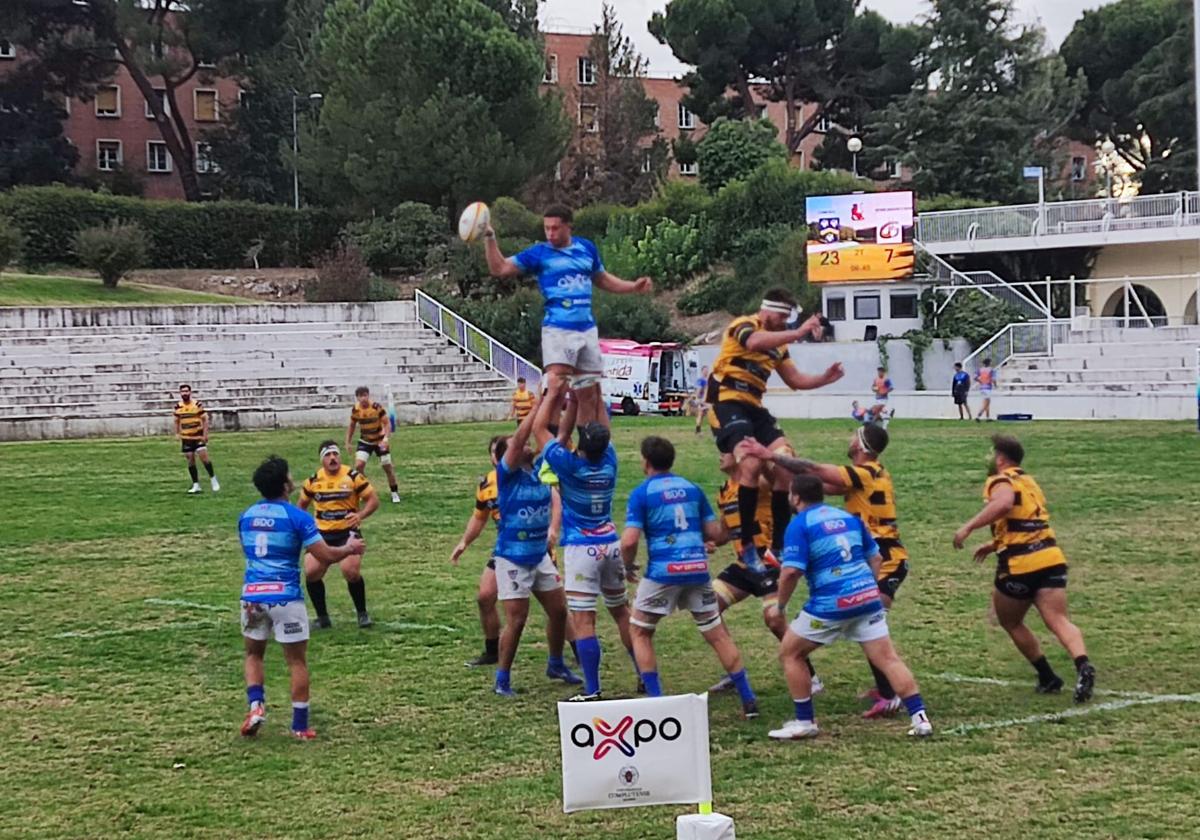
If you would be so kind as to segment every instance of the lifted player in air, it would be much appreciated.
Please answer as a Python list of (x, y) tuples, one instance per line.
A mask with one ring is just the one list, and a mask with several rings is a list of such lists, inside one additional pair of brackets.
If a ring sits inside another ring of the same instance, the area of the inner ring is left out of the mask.
[(180, 384), (180, 400), (174, 408), (175, 433), (181, 442), (181, 450), (185, 457), (192, 482), (188, 494), (200, 494), (202, 491), (199, 484), (196, 460), (198, 456), (210, 478), (212, 492), (220, 491), (220, 486), (207, 450), (209, 427), (209, 417), (199, 400), (193, 400), (191, 386), (187, 384)]
[(352, 409), (345, 441), (347, 451), (351, 448), (356, 425), (359, 433), (355, 457), (355, 470), (365, 474), (365, 467), (371, 455), (377, 455), (388, 480), (392, 503), (399, 503), (400, 499), (390, 448), (390, 419), (386, 408), (379, 403), (371, 400), (369, 388), (360, 385), (355, 392), (356, 401)]
[(631, 625), (637, 664), (649, 697), (663, 696), (653, 640), (658, 621), (680, 608), (689, 611), (705, 641), (711, 646), (739, 694), (745, 719), (758, 717), (757, 701), (735, 642), (724, 624), (709, 574), (706, 544), (722, 545), (729, 537), (701, 489), (689, 481), (670, 472), (676, 455), (672, 443), (654, 435), (642, 440), (641, 449), (645, 479), (633, 492), (628, 500), (625, 528), (621, 538), (621, 550), (628, 580), (636, 580), (638, 546), (644, 532), (648, 551), (646, 574), (638, 585)]
[(598, 421), (604, 412), (599, 384), (603, 366), (597, 329), (592, 310), (592, 285), (613, 294), (650, 293), (653, 283), (648, 276), (632, 282), (623, 280), (606, 271), (596, 247), (590, 240), (572, 236), (573, 213), (566, 205), (551, 205), (543, 215), (545, 242), (537, 243), (508, 259), (499, 250), (495, 232), (489, 224), (485, 231), (485, 252), (489, 271), (495, 278), (515, 278), (522, 275), (532, 275), (536, 277), (545, 301), (545, 312), (542, 328), (542, 353), (545, 375), (572, 375), (580, 404), (578, 421), (582, 424)]
[[(361, 537), (359, 530), (361, 523), (379, 508), (379, 500), (370, 483), (360, 471), (350, 469), (342, 463), (336, 441), (326, 440), (318, 447), (322, 466), (303, 484), (299, 506), (306, 511), (311, 505), (323, 537), (330, 546), (341, 546)], [(372, 625), (366, 606), (365, 585), (361, 572), (361, 554), (351, 554), (338, 563), (356, 609), (358, 627), (365, 628)], [(323, 578), (328, 567), (309, 554), (305, 561), (306, 584), (317, 615), (317, 628), (326, 629), (332, 626), (327, 607)]]
[[(488, 447), (492, 468), (479, 483), (475, 495), (475, 507), (460, 540), (453, 550), (450, 559), (452, 565), (457, 566), (461, 557), (472, 543), (480, 536), (489, 520), (499, 525), (499, 512), (496, 474), (497, 446), (507, 439), (505, 435), (491, 437)], [(499, 641), (501, 626), (496, 609), (497, 597), (497, 587), (494, 555), (490, 555), (480, 575), (476, 599), (485, 643), (484, 651), (480, 656), (466, 663), (468, 667), (492, 666), (498, 663)]]
[[(818, 463), (800, 458), (791, 458), (756, 447), (755, 454), (797, 474), (809, 473), (821, 478), (825, 494), (844, 495), (846, 510), (862, 519), (878, 546), (881, 562), (875, 573), (880, 599), (885, 610), (890, 610), (898, 589), (908, 575), (908, 553), (900, 540), (894, 487), (891, 476), (878, 459), (889, 443), (888, 432), (876, 424), (859, 427), (851, 436), (847, 453), (851, 463), (844, 466)], [(882, 670), (871, 664), (876, 687), (863, 694), (863, 698), (872, 700), (872, 706), (863, 714), (867, 719), (895, 715), (902, 703)]]
[(1015, 437), (1000, 435), (992, 437), (993, 451), (984, 490), (985, 507), (954, 533), (954, 548), (962, 549), (971, 532), (990, 524), (993, 539), (975, 550), (974, 559), (981, 563), (993, 552), (999, 554), (992, 599), (997, 618), (1018, 649), (1038, 672), (1038, 693), (1060, 692), (1064, 681), (1053, 671), (1036, 637), (1023, 621), (1030, 606), (1035, 606), (1046, 625), (1073, 658), (1077, 673), (1074, 701), (1081, 704), (1092, 698), (1096, 671), (1088, 659), (1082, 633), (1068, 618), (1067, 562), (1049, 522), (1049, 514), (1043, 492), (1033, 477), (1021, 469), (1025, 450)]
[(776, 740), (796, 740), (814, 737), (820, 733), (814, 717), (810, 676), (803, 660), (817, 649), (841, 639), (859, 643), (872, 665), (882, 671), (901, 698), (913, 722), (908, 735), (927, 736), (933, 733), (916, 681), (892, 645), (876, 579), (880, 560), (878, 546), (860, 518), (825, 503), (822, 482), (816, 475), (800, 474), (792, 480), (790, 500), (797, 511), (786, 532), (779, 589), (778, 609), (784, 613), (802, 575), (806, 578), (809, 596), (805, 606), (788, 628), (781, 645), (780, 657), (795, 709), (795, 717), (767, 735)]
[[(794, 390), (815, 389), (836, 381), (844, 375), (842, 364), (836, 363), (819, 375), (806, 374), (799, 371), (789, 357), (787, 346), (810, 336), (820, 338), (823, 329), (820, 315), (813, 315), (797, 329), (786, 329), (796, 310), (795, 298), (785, 289), (774, 289), (766, 292), (758, 314), (734, 319), (726, 330), (710, 381), (709, 391), (714, 417), (714, 432), (718, 449), (724, 453), (732, 453), (737, 461), (738, 507), (743, 526), (738, 551), (748, 568), (761, 572), (764, 566), (758, 555), (753, 539), (758, 530), (755, 515), (759, 501), (762, 460), (747, 453), (746, 441), (753, 439), (772, 450), (791, 455), (792, 449), (762, 400), (772, 373), (777, 371), (787, 386)], [(789, 519), (788, 484), (792, 474), (779, 468), (774, 475), (771, 508), (774, 521), (785, 522)], [(783, 530), (778, 528), (772, 539), (772, 549), (778, 557), (782, 542)]]
[(335, 548), (324, 541), (313, 517), (288, 502), (294, 487), (286, 460), (271, 455), (256, 470), (252, 479), (262, 498), (243, 513), (239, 521), (239, 534), (246, 562), (240, 612), (245, 651), (244, 672), (249, 710), (240, 730), (243, 737), (255, 736), (265, 720), (264, 655), (272, 634), (281, 647), (290, 672), (292, 711), (291, 735), (300, 740), (312, 740), (317, 734), (309, 727), (309, 673), (306, 657), (309, 623), (300, 582), (300, 563), (303, 552), (324, 566), (365, 552), (365, 545), (357, 536)]

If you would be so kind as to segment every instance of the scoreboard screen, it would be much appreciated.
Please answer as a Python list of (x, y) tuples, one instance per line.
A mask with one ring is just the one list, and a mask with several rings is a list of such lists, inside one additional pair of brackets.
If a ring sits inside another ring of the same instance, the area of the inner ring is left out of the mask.
[(806, 198), (807, 250), (808, 281), (815, 283), (904, 280), (912, 277), (915, 265), (914, 236), (914, 194), (910, 191), (810, 197)]

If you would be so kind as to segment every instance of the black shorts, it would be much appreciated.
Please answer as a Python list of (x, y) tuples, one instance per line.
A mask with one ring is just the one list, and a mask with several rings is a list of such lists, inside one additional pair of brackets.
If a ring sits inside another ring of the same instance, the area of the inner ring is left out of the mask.
[(712, 407), (717, 424), (713, 426), (713, 431), (719, 451), (726, 453), (732, 452), (738, 443), (748, 438), (752, 437), (764, 446), (769, 446), (785, 435), (778, 427), (776, 419), (763, 406), (756, 406), (737, 400), (718, 401)]
[(195, 453), (202, 449), (206, 449), (207, 445), (205, 441), (185, 439), (181, 441), (181, 452), (185, 454)]
[(351, 536), (361, 538), (361, 533), (356, 529), (345, 529), (341, 530), (320, 532), (327, 545), (334, 547), (340, 547), (346, 545)]
[(995, 579), (995, 588), (1001, 593), (1009, 597), (1020, 600), (1032, 600), (1041, 588), (1067, 588), (1067, 564), (1058, 564), (1043, 569), (1023, 574), (1010, 574), (998, 569)]
[(877, 585), (881, 593), (886, 595), (893, 600), (895, 599), (897, 590), (906, 578), (909, 570), (907, 561), (901, 561), (900, 565), (894, 570), (889, 573), (882, 575), (877, 581)]
[(757, 574), (738, 562), (728, 565), (716, 578), (723, 582), (730, 586), (747, 593), (757, 598), (764, 598), (778, 593), (779, 568), (769, 567), (763, 574)]
[(967, 401), (967, 392), (956, 392), (953, 394), (954, 404), (957, 405), (965, 405)]
[(371, 455), (383, 456), (389, 454), (389, 449), (376, 443), (371, 443), (360, 439), (357, 443), (356, 452), (363, 453), (368, 457)]

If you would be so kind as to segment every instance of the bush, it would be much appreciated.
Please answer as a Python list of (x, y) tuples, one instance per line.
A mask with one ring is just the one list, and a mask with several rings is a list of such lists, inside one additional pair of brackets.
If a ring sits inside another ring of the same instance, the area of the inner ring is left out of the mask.
[(372, 270), (382, 273), (395, 269), (412, 272), (421, 270), (430, 246), (447, 238), (444, 222), (428, 205), (416, 202), (404, 202), (396, 207), (386, 218), (380, 217), (347, 225), (343, 233), (357, 247)]
[(616, 216), (610, 222), (608, 232), (599, 245), (607, 270), (627, 279), (644, 275), (650, 275), (661, 289), (678, 287), (689, 277), (708, 266), (711, 236), (707, 222), (701, 217), (690, 217), (683, 225), (663, 217), (651, 226), (635, 213)]
[(685, 341), (689, 338), (673, 328), (671, 316), (667, 309), (653, 300), (640, 295), (614, 295), (597, 290), (593, 293), (593, 310), (601, 337), (626, 338), (642, 343), (657, 341)]
[(701, 315), (722, 310), (728, 311), (732, 314), (740, 314), (740, 303), (757, 289), (743, 289), (743, 280), (733, 273), (719, 273), (705, 277), (690, 290), (678, 299), (676, 306), (679, 311), (686, 315)]
[(314, 208), (302, 210), (237, 201), (197, 203), (149, 200), (105, 195), (63, 187), (19, 187), (0, 194), (0, 214), (9, 217), (26, 238), (24, 257), (25, 265), (79, 264), (71, 245), (75, 231), (119, 220), (140, 224), (148, 239), (147, 265), (162, 268), (182, 267), (217, 268), (241, 265), (249, 246), (260, 238), (265, 245), (259, 256), (261, 266), (310, 264), (316, 257), (332, 248), (347, 218), (331, 211)]
[(611, 216), (616, 212), (623, 209), (616, 205), (608, 204), (596, 204), (581, 208), (574, 213), (573, 232), (577, 235), (594, 241), (604, 236), (607, 230)]
[(316, 262), (317, 277), (305, 285), (305, 299), (310, 302), (366, 301), (370, 298), (372, 277), (370, 270), (362, 254), (353, 243), (342, 242)]
[(10, 265), (14, 263), (20, 258), (24, 244), (24, 237), (19, 229), (6, 218), (0, 217), (0, 272)]
[(921, 306), (923, 321), (927, 332), (934, 336), (949, 339), (962, 337), (967, 340), (973, 349), (977, 348), (1010, 323), (1027, 321), (1025, 314), (1005, 301), (987, 296), (976, 290), (965, 289), (958, 292), (937, 317), (937, 326), (933, 326), (933, 312), (944, 296), (928, 288), (921, 296)]
[(492, 225), (500, 236), (538, 241), (544, 237), (542, 217), (536, 212), (528, 208), (514, 198), (503, 196), (496, 199), (490, 207)]
[(746, 177), (769, 160), (788, 160), (787, 148), (777, 140), (778, 128), (768, 120), (733, 120), (718, 117), (710, 126), (697, 148), (697, 160), (699, 167), (699, 181), (707, 191), (714, 193), (733, 179)]
[(141, 227), (135, 223), (125, 223), (115, 220), (104, 225), (86, 228), (77, 232), (73, 238), (73, 251), (81, 264), (99, 274), (106, 287), (115, 288), (121, 278), (133, 270), (145, 265), (148, 247), (146, 236)]
[(456, 300), (442, 300), (454, 311), (519, 354), (536, 364), (541, 365), (541, 324), (543, 316), (543, 304), (540, 291), (530, 288), (523, 288), (510, 295), (496, 299)]
[(979, 208), (999, 205), (999, 202), (965, 197), (955, 194), (937, 194), (937, 195), (917, 197), (917, 212), (930, 212)]

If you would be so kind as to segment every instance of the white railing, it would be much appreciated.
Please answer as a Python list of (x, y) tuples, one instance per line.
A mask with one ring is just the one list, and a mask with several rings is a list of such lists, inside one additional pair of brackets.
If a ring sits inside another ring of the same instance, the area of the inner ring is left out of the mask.
[(1069, 320), (1042, 320), (1009, 324), (967, 356), (963, 361), (964, 368), (970, 368), (973, 362), (977, 367), (984, 359), (990, 359), (992, 367), (999, 368), (1016, 356), (1051, 356), (1055, 345), (1068, 341), (1071, 324)]
[(988, 297), (1004, 300), (1028, 318), (1045, 318), (1049, 316), (1046, 306), (1027, 284), (1012, 284), (990, 271), (960, 271), (938, 255), (930, 251), (918, 240), (914, 240), (914, 246), (930, 278), (949, 285), (939, 286), (939, 291), (945, 290), (946, 297), (938, 306), (935, 317), (949, 304), (959, 289), (969, 288), (978, 290)]
[(418, 289), (416, 293), (417, 314), (421, 323), (435, 330), (504, 377), (514, 382), (519, 378), (525, 378), (532, 391), (542, 377), (540, 368), (461, 317), (435, 299)]
[(1200, 193), (1193, 191), (1168, 194), (1015, 205), (920, 213), (917, 219), (917, 238), (929, 243), (1026, 237), (1048, 237), (1114, 231), (1172, 228), (1200, 226)]

